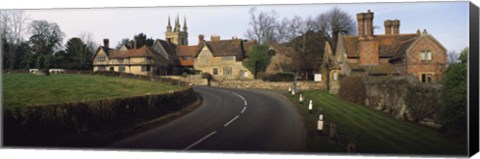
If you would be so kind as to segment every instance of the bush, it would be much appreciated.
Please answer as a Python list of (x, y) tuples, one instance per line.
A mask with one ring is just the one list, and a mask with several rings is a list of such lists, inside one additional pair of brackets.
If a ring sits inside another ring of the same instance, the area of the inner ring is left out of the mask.
[(273, 75), (265, 75), (263, 78), (264, 81), (281, 82), (288, 82), (293, 81), (294, 77), (294, 75), (290, 73), (277, 73)]
[(362, 77), (358, 76), (347, 76), (340, 82), (340, 86), (338, 94), (341, 99), (353, 102), (359, 104), (365, 104), (365, 100), (367, 96), (366, 92), (366, 88), (363, 82), (363, 81)]

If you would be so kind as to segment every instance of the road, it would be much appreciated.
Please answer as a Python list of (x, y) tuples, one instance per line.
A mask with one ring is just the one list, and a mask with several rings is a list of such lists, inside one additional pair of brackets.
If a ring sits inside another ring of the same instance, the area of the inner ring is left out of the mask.
[(108, 147), (119, 149), (165, 150), (211, 151), (240, 151), (245, 152), (249, 151), (274, 152), (301, 152), (305, 150), (305, 145), (306, 131), (300, 115), (289, 101), (280, 94), (270, 91), (263, 90), (235, 89), (204, 87), (194, 87), (194, 91), (198, 93), (203, 97), (203, 104), (195, 110), (175, 120), (137, 135), (115, 143)]

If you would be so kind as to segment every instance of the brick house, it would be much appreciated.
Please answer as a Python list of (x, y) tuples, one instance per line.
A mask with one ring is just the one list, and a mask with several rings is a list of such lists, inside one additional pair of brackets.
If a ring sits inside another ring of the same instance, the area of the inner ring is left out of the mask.
[(439, 80), (447, 66), (447, 60), (446, 49), (431, 35), (425, 30), (421, 31), (417, 29), (417, 33), (403, 34), (400, 33), (400, 20), (384, 20), (385, 34), (374, 34), (373, 29), (373, 23), (374, 13), (369, 10), (367, 13), (357, 13), (358, 31), (358, 36), (353, 36), (339, 35), (337, 43), (334, 49), (330, 43), (326, 42), (324, 56), (324, 63), (322, 67), (322, 72), (328, 76), (324, 76), (328, 82), (331, 93), (337, 93), (339, 86), (339, 76), (357, 75), (380, 76), (400, 76), (411, 75), (415, 76), (422, 82), (434, 82)]
[(239, 39), (233, 38), (230, 40), (220, 40), (220, 36), (211, 36), (211, 41), (205, 41), (201, 34), (199, 37), (199, 44), (196, 51), (193, 65), (195, 70), (198, 70), (204, 73), (208, 73), (212, 74), (215, 78), (220, 79), (252, 79), (254, 78), (253, 74), (242, 65), (242, 61), (247, 59), (250, 48), (255, 42), (250, 42)]

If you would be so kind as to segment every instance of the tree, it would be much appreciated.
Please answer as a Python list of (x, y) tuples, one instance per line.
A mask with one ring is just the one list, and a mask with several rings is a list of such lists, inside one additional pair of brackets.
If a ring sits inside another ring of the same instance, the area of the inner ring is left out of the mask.
[(453, 51), (450, 51), (450, 53), (449, 51), (447, 55), (448, 59), (448, 64), (453, 64), (458, 62), (458, 60), (459, 56), (457, 52)]
[(6, 50), (5, 48), (6, 53), (3, 57), (5, 62), (7, 62), (8, 69), (13, 69), (18, 68), (17, 48), (23, 40), (24, 32), (26, 24), (30, 16), (24, 13), (24, 11), (18, 10), (4, 10), (0, 12), (0, 35), (6, 40), (4, 41), (7, 45)]
[(451, 64), (445, 73), (445, 77), (443, 81), (444, 89), (443, 87), (442, 97), (444, 100), (441, 111), (441, 115), (443, 120), (444, 127), (450, 135), (462, 136), (466, 137), (467, 127), (467, 117), (466, 119), (467, 111), (467, 68), (468, 52), (470, 51), (466, 47), (461, 53), (458, 59), (460, 63)]
[(30, 25), (30, 32), (32, 36), (30, 37), (29, 42), (31, 43), (33, 52), (37, 58), (37, 67), (42, 68), (48, 68), (52, 66), (53, 60), (52, 56), (54, 51), (58, 50), (61, 46), (64, 37), (64, 33), (61, 31), (59, 26), (55, 22), (50, 23), (44, 20), (34, 20)]
[(336, 44), (339, 34), (341, 34), (352, 35), (356, 33), (356, 23), (354, 19), (346, 12), (337, 7), (334, 7), (334, 8), (321, 14), (317, 16), (317, 23), (319, 26), (319, 30), (323, 31), (326, 35), (328, 41), (332, 44), (333, 48), (335, 48)]
[(277, 20), (277, 16), (276, 12), (272, 10), (271, 12), (261, 12), (257, 15), (255, 14), (256, 12), (256, 7), (252, 7), (249, 12), (250, 16), (250, 20), (249, 24), (250, 28), (248, 28), (245, 34), (246, 37), (250, 39), (254, 39), (258, 41), (258, 43), (263, 44), (267, 44), (278, 43), (282, 39), (284, 28), (285, 25), (280, 25), (278, 21)]
[(65, 46), (66, 47), (65, 51), (66, 57), (65, 56), (63, 60), (65, 60), (72, 64), (71, 66), (70, 64), (70, 69), (81, 69), (85, 66), (83, 66), (84, 62), (84, 54), (88, 51), (86, 45), (80, 38), (76, 37), (75, 37), (68, 40)]
[(268, 52), (268, 46), (266, 45), (255, 45), (257, 46), (253, 46), (251, 51), (249, 54), (249, 59), (242, 62), (244, 63), (242, 63), (250, 72), (254, 73), (254, 76), (256, 79), (258, 71), (259, 72), (264, 72), (268, 65), (269, 65), (271, 57)]

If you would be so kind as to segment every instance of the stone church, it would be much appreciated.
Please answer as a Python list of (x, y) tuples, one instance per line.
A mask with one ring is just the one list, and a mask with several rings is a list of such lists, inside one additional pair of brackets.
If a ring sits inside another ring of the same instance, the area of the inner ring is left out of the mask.
[(358, 36), (339, 35), (336, 46), (332, 46), (328, 41), (325, 45), (324, 62), (322, 69), (322, 73), (329, 86), (331, 93), (337, 93), (339, 88), (339, 77), (353, 75), (384, 76), (401, 76), (412, 75), (417, 77), (420, 82), (435, 82), (439, 80), (447, 66), (447, 56), (445, 47), (440, 43), (430, 34), (425, 30), (421, 31), (419, 30), (415, 33), (400, 33), (400, 20), (384, 20), (385, 34), (374, 34), (374, 24), (373, 23), (374, 13), (369, 10), (366, 13), (357, 13), (358, 31)]

